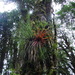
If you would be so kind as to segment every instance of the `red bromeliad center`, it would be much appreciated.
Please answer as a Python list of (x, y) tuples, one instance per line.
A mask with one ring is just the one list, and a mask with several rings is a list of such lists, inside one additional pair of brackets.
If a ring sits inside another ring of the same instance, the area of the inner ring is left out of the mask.
[(34, 42), (31, 44), (34, 46), (40, 43), (41, 45), (45, 43), (48, 38), (49, 40), (49, 37), (45, 37), (49, 34), (45, 31), (47, 30), (41, 30), (40, 32), (39, 30), (35, 36)]

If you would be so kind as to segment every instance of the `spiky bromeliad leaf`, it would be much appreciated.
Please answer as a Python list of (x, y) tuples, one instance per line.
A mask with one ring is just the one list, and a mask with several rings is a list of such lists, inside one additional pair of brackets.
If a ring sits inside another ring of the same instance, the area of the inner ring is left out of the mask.
[(28, 13), (27, 18), (26, 24), (21, 18), (20, 22), (18, 22), (19, 25), (16, 32), (17, 33), (17, 37), (21, 38), (22, 39), (26, 39), (30, 37), (32, 37), (33, 33), (32, 31), (32, 27), (30, 21), (30, 15)]

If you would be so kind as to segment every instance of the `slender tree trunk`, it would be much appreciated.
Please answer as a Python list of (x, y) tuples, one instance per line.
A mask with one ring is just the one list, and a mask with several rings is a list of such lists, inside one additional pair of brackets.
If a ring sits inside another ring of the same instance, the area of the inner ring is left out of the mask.
[(13, 45), (14, 49), (13, 54), (13, 64), (12, 62), (13, 65), (14, 70), (16, 67), (17, 55), (17, 45), (16, 41)]
[(5, 51), (3, 49), (1, 52), (0, 63), (0, 75), (2, 72), (3, 67), (3, 63), (5, 56)]
[(2, 39), (3, 37), (2, 44), (3, 47), (1, 51), (0, 64), (0, 73), (2, 73), (3, 66), (5, 57), (6, 50), (7, 38), (7, 27), (4, 26), (3, 29), (3, 34)]
[(52, 6), (51, 8), (52, 0), (46, 0), (45, 2), (46, 12), (46, 16), (47, 22), (49, 22), (50, 24), (51, 20), (51, 14)]

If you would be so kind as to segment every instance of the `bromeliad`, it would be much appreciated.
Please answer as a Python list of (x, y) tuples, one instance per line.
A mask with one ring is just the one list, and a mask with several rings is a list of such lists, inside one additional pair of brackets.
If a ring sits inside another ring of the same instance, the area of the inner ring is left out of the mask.
[(40, 43), (42, 45), (46, 43), (47, 39), (48, 39), (52, 38), (48, 36), (50, 35), (47, 30), (43, 29), (44, 30), (37, 30), (37, 31), (34, 35), (35, 37), (33, 41), (35, 41), (31, 44), (34, 46)]

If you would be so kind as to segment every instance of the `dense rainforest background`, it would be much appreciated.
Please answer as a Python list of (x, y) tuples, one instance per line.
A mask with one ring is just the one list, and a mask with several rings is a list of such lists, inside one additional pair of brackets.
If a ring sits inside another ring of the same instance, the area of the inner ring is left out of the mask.
[[(4, 0), (7, 4), (7, 2), (12, 3), (10, 2), (15, 2), (17, 6), (17, 8), (9, 12), (5, 11), (7, 12), (0, 13), (0, 75), (75, 75), (75, 4), (74, 0)], [(12, 7), (14, 7), (13, 5)], [(58, 9), (57, 7), (58, 5)]]

